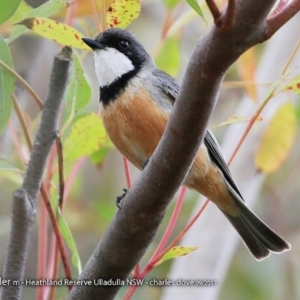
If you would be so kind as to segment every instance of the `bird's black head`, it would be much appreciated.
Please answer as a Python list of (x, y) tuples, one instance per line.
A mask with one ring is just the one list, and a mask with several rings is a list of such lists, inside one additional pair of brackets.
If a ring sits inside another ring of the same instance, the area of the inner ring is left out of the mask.
[(144, 48), (134, 36), (128, 31), (116, 28), (111, 28), (98, 35), (95, 39), (96, 42), (99, 42), (107, 47), (114, 48), (128, 57), (136, 67), (141, 67), (141, 65), (150, 59), (151, 60), (149, 55)]
[(95, 65), (96, 71), (100, 86), (105, 86), (110, 84), (122, 76), (133, 71), (137, 73), (142, 67), (148, 63), (152, 63), (152, 60), (144, 48), (136, 39), (132, 34), (125, 30), (116, 28), (110, 28), (98, 35), (94, 40), (85, 38), (83, 40), (86, 44), (94, 50)]
[(95, 64), (95, 69), (100, 87), (100, 101), (105, 105), (107, 105), (116, 99), (126, 87), (130, 81), (132, 79), (141, 71), (150, 69), (154, 66), (151, 58), (144, 48), (135, 38), (132, 34), (125, 30), (114, 28), (105, 31), (98, 35), (94, 40), (86, 38), (82, 39), (87, 45), (93, 49)]

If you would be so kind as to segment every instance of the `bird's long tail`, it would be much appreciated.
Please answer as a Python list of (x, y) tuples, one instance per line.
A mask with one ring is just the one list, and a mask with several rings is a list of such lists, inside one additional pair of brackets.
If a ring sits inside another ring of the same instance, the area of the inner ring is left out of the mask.
[(291, 248), (290, 244), (282, 238), (270, 228), (257, 216), (240, 200), (233, 197), (238, 208), (240, 213), (238, 216), (232, 216), (222, 211), (237, 231), (248, 248), (257, 260), (261, 260), (269, 256), (271, 252), (279, 253), (287, 251)]

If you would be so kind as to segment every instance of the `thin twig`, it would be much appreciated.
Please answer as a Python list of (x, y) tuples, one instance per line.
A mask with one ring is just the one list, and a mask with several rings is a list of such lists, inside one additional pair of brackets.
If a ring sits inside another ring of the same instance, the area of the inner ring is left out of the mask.
[[(94, 20), (97, 30), (100, 34), (101, 31), (101, 26), (98, 18), (98, 14), (96, 5), (95, 0), (90, 0), (90, 1), (92, 8)], [(101, 0), (103, 1), (105, 0)]]
[(59, 198), (58, 205), (61, 211), (62, 211), (63, 206), (64, 194), (64, 163), (63, 156), (62, 145), (60, 137), (58, 136), (56, 139), (56, 145), (58, 160), (59, 187)]
[(224, 15), (222, 27), (223, 28), (227, 30), (231, 29), (234, 23), (234, 18), (236, 10), (236, 0), (229, 0), (225, 15)]
[(27, 145), (30, 151), (31, 151), (32, 147), (32, 142), (30, 137), (29, 132), (26, 125), (22, 112), (15, 95), (13, 93), (12, 97), (13, 101), (13, 105), (18, 118), (26, 140)]
[(213, 17), (214, 21), (215, 24), (217, 25), (221, 17), (221, 13), (214, 0), (206, 0), (207, 5)]
[(4, 67), (4, 68), (12, 74), (25, 88), (32, 96), (33, 98), (36, 102), (40, 109), (44, 108), (43, 107), (43, 103), (42, 101), (30, 85), (16, 72), (5, 63), (1, 60), (0, 61), (0, 66)]

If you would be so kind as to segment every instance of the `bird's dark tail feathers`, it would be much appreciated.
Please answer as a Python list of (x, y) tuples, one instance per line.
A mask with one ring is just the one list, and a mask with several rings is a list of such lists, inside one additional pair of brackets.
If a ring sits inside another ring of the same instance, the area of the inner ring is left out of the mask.
[(277, 234), (270, 228), (257, 216), (240, 200), (235, 198), (235, 202), (241, 214), (235, 217), (231, 216), (223, 211), (223, 212), (228, 219), (235, 228), (250, 251), (257, 260), (262, 260), (270, 255), (270, 252), (279, 253), (287, 251), (291, 249), (291, 245)]

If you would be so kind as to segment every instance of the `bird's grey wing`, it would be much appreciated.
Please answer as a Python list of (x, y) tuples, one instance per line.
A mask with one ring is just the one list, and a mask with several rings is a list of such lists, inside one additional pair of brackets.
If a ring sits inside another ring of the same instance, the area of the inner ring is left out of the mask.
[(217, 141), (212, 132), (208, 129), (205, 136), (204, 141), (204, 143), (206, 146), (211, 159), (219, 168), (222, 172), (230, 188), (230, 190), (234, 192), (239, 195), (242, 200), (243, 198), (236, 184), (233, 179), (230, 171), (225, 159), (221, 148)]
[[(229, 187), (232, 192), (237, 194), (242, 200), (243, 198), (238, 188), (233, 179), (223, 154), (222, 150), (210, 129), (208, 129), (205, 135), (204, 139), (204, 143), (207, 148), (210, 157), (213, 163), (219, 167), (223, 174), (227, 182)], [(162, 91), (166, 94), (168, 99), (173, 105), (178, 94), (179, 88), (177, 83), (174, 78), (159, 69), (155, 69), (153, 74), (157, 79), (157, 84)]]
[(178, 94), (179, 89), (179, 85), (177, 83), (175, 79), (166, 73), (160, 70), (155, 68), (153, 72), (153, 73), (155, 80), (155, 85), (166, 95), (169, 102), (173, 105)]

